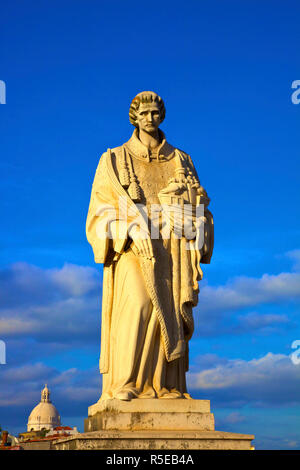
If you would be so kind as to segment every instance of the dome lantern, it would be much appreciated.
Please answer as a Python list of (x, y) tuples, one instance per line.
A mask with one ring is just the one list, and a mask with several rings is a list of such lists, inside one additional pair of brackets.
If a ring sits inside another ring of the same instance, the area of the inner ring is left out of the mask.
[(50, 391), (47, 386), (47, 384), (45, 384), (45, 386), (41, 393), (41, 402), (47, 403), (51, 403), (50, 396)]

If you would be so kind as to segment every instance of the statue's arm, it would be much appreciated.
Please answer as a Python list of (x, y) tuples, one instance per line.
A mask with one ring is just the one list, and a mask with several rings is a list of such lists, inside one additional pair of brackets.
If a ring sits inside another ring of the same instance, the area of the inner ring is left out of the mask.
[(106, 151), (101, 157), (96, 171), (92, 187), (91, 195), (86, 225), (86, 232), (87, 238), (93, 249), (95, 261), (97, 263), (105, 263), (109, 252), (112, 256), (122, 254), (129, 244), (129, 229), (131, 220), (124, 219), (122, 215), (120, 217), (119, 197), (112, 183), (111, 176), (109, 176), (107, 159), (110, 157)]
[(86, 234), (88, 242), (90, 243), (93, 249), (95, 261), (97, 263), (104, 263), (107, 255), (109, 241), (107, 237), (102, 238), (98, 233), (99, 225), (99, 212), (103, 203), (102, 196), (105, 190), (105, 182), (101, 176), (104, 172), (105, 168), (105, 153), (101, 157), (94, 177), (86, 223)]
[(96, 171), (92, 187), (91, 195), (86, 224), (86, 236), (93, 249), (95, 261), (97, 263), (105, 263), (109, 251), (117, 253), (122, 253), (126, 245), (128, 238), (126, 227), (123, 227), (123, 221), (118, 221), (118, 212), (119, 214), (118, 202), (107, 171), (107, 153), (105, 152), (101, 157)]

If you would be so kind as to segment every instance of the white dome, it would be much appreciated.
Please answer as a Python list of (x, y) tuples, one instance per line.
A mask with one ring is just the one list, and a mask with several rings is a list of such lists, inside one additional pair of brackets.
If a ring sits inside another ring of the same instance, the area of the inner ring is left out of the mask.
[(32, 411), (29, 417), (27, 427), (27, 431), (35, 430), (48, 429), (52, 429), (60, 425), (60, 417), (58, 412), (55, 406), (51, 403), (50, 398), (50, 393), (46, 385), (42, 392), (42, 396), (41, 401)]

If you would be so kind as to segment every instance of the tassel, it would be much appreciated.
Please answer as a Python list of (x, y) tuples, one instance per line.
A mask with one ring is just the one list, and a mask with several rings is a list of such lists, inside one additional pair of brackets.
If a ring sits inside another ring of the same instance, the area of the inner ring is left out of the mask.
[(128, 193), (131, 198), (134, 202), (140, 202), (141, 198), (141, 193), (140, 188), (137, 182), (137, 178), (134, 172), (132, 160), (130, 154), (129, 157), (129, 168), (130, 180), (130, 184), (128, 188)]
[(135, 181), (131, 183), (128, 189), (128, 192), (131, 199), (135, 202), (140, 202), (140, 189), (136, 181)]
[(121, 168), (119, 173), (119, 177), (121, 185), (125, 188), (129, 188), (128, 187), (130, 184), (130, 179), (127, 167), (126, 156), (126, 154), (124, 146), (122, 146), (122, 151)]
[(119, 176), (121, 185), (125, 188), (127, 188), (128, 187), (130, 183), (129, 180), (129, 176), (126, 168), (124, 168), (120, 170)]

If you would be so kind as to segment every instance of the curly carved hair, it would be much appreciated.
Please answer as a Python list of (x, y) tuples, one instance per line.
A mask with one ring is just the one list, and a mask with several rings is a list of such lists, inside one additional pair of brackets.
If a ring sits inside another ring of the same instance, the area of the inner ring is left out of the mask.
[(129, 119), (131, 124), (137, 127), (137, 122), (136, 118), (140, 103), (149, 103), (154, 102), (158, 104), (160, 115), (160, 123), (162, 123), (165, 118), (165, 114), (166, 112), (164, 103), (161, 97), (154, 92), (150, 91), (145, 91), (136, 95), (133, 99), (130, 106), (129, 113)]

